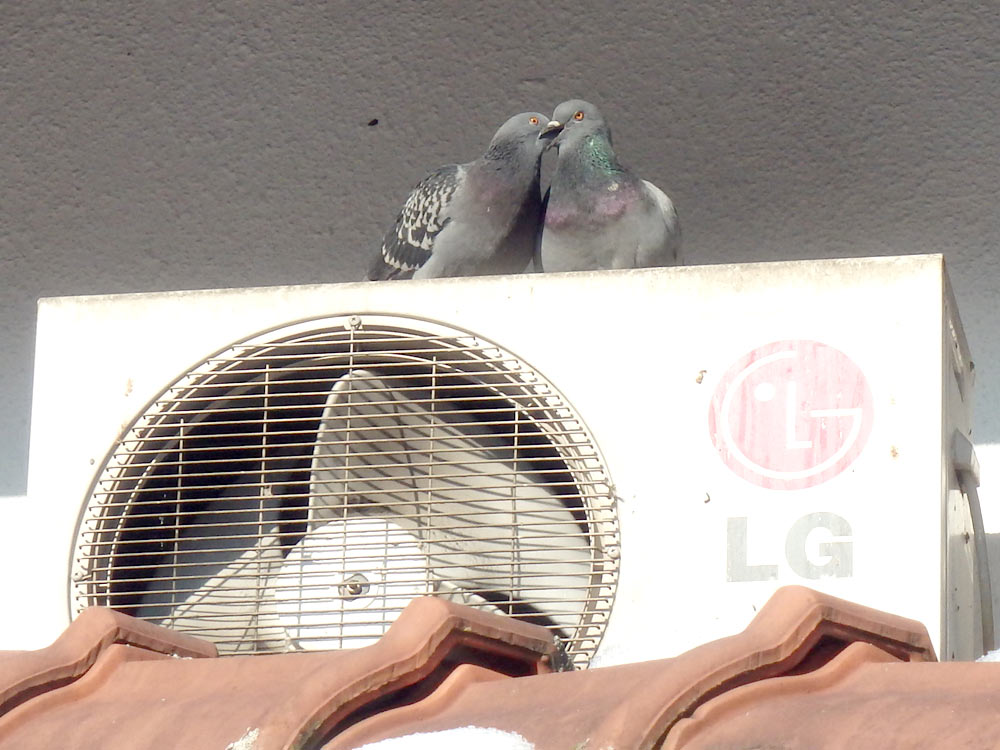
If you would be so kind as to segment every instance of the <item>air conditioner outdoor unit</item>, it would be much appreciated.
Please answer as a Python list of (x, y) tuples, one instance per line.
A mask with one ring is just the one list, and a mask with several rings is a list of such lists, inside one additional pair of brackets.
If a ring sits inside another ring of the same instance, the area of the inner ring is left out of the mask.
[(944, 658), (974, 658), (993, 637), (971, 449), (972, 365), (940, 256), (901, 257), (382, 283), (364, 283), (43, 299), (39, 304), (27, 507), (13, 524), (0, 517), (0, 542), (32, 582), (5, 597), (6, 612), (30, 613), (45, 643), (85, 606), (103, 605), (214, 640), (224, 653), (353, 647), (376, 640), (413, 596), (432, 594), (550, 626), (576, 667), (669, 656), (741, 628), (779, 584), (800, 583), (923, 621)]

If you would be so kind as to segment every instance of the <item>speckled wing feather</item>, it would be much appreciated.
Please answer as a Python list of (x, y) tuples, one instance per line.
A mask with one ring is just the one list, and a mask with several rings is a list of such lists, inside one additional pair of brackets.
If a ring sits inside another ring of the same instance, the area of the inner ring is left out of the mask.
[(464, 167), (453, 164), (444, 166), (426, 176), (409, 195), (393, 227), (384, 237), (381, 248), (368, 269), (368, 279), (373, 280), (407, 278), (428, 261), (432, 254), (435, 239), (450, 220), (449, 205), (464, 176)]

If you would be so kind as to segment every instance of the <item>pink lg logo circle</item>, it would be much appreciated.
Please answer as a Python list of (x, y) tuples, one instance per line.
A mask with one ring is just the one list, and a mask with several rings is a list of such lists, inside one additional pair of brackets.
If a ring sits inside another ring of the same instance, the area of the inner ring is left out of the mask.
[(787, 490), (807, 488), (823, 483), (846, 469), (862, 451), (869, 436), (873, 420), (873, 400), (867, 380), (856, 364), (840, 351), (817, 341), (778, 341), (753, 350), (728, 368), (715, 390), (709, 412), (709, 432), (720, 455), (729, 468), (748, 481), (768, 489)]

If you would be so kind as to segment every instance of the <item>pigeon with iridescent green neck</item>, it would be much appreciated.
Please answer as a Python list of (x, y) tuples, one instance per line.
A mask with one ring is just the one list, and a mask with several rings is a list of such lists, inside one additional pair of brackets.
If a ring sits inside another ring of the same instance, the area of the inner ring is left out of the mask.
[(485, 153), (473, 162), (443, 166), (426, 176), (409, 195), (393, 226), (386, 234), (367, 271), (368, 280), (442, 277), (515, 273), (524, 271), (532, 258), (541, 216), (539, 178), (540, 156), (556, 135), (542, 136), (548, 118), (544, 114), (528, 112), (513, 116), (498, 129)]
[(553, 142), (558, 151), (558, 158), (549, 189), (544, 201), (544, 220), (535, 256), (535, 265), (546, 272), (664, 266), (677, 264), (681, 237), (678, 216), (670, 198), (653, 184), (640, 178), (620, 164), (613, 149), (610, 131), (600, 112), (594, 105), (582, 100), (571, 100), (558, 105), (540, 138), (556, 136)]

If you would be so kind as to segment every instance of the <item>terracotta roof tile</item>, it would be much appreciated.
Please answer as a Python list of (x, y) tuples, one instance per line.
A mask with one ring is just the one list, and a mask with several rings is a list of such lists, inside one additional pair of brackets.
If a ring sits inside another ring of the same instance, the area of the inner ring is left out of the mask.
[[(48, 690), (12, 708), (0, 718), (0, 748), (103, 748), (223, 748), (253, 734), (253, 749), (298, 747), (314, 744), (389, 700), (410, 700), (434, 688), (458, 663), (479, 664), (509, 676), (545, 673), (558, 652), (547, 629), (426, 597), (412, 602), (385, 636), (369, 648), (346, 651), (200, 659), (169, 659), (176, 640), (195, 640), (125, 618), (138, 629), (99, 639), (95, 658), (75, 661), (72, 670), (36, 669), (41, 653), (6, 654), (4, 675), (35, 674), (33, 691)], [(215, 650), (203, 643), (200, 655), (213, 655)], [(110, 613), (116, 622), (125, 616)]]
[(850, 646), (827, 665), (812, 673), (771, 679), (739, 687), (702, 705), (691, 718), (680, 721), (667, 736), (663, 750), (726, 750), (796, 747), (818, 750), (838, 748), (996, 748), (1000, 743), (1000, 665), (963, 662), (906, 664), (870, 645), (858, 643)]
[(0, 749), (171, 748), (340, 750), (403, 735), (479, 726), (515, 733), (539, 749), (582, 747), (700, 749), (779, 747), (991, 747), (1000, 745), (1000, 724), (994, 720), (1000, 692), (1000, 664), (937, 663), (926, 631), (918, 623), (797, 587), (780, 589), (743, 633), (700, 646), (675, 658), (575, 672), (550, 672), (559, 652), (546, 629), (434, 599), (415, 599), (378, 644), (359, 650), (216, 658), (209, 645), (104, 610), (84, 613), (51, 648), (42, 651), (0, 654), (0, 689), (6, 703), (0, 721)]
[(678, 721), (716, 695), (754, 681), (813, 670), (825, 664), (851, 643), (871, 643), (890, 658), (909, 661), (934, 660), (933, 648), (925, 629), (919, 623), (831, 597), (802, 587), (780, 588), (743, 633), (700, 646), (675, 658), (571, 673), (559, 673), (519, 680), (478, 682), (430, 701), (380, 713), (328, 743), (323, 750), (342, 750), (372, 741), (417, 731), (432, 731), (468, 725), (489, 726), (516, 732), (541, 748), (574, 746), (575, 742), (589, 741), (594, 747), (650, 748)]
[(90, 669), (101, 652), (114, 643), (128, 643), (155, 654), (195, 657), (211, 657), (217, 655), (215, 646), (199, 639), (152, 625), (109, 609), (93, 608), (83, 612), (51, 646), (32, 652), (0, 651), (0, 716), (34, 695), (74, 680)]

